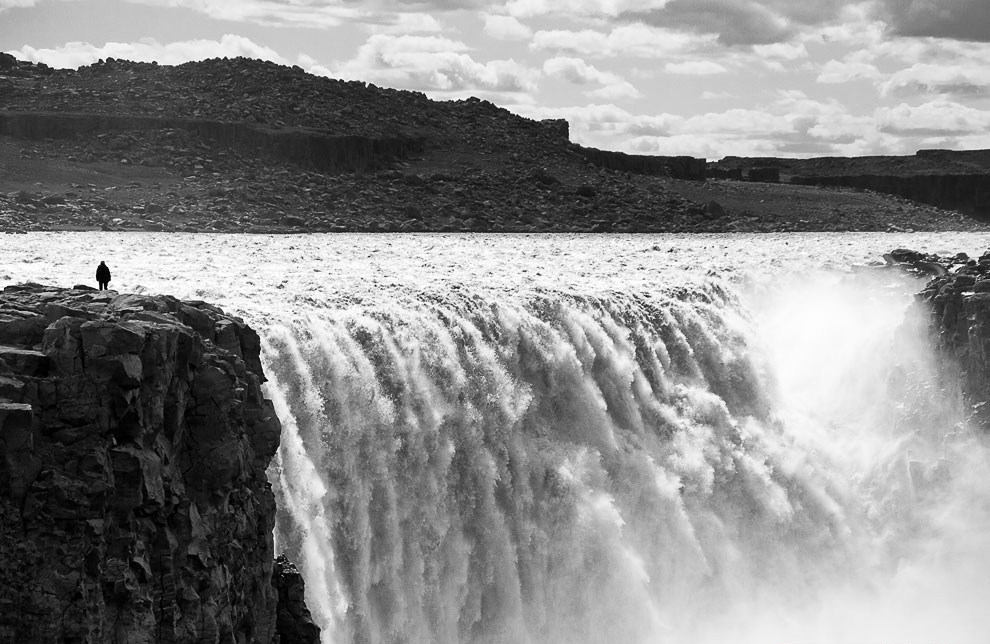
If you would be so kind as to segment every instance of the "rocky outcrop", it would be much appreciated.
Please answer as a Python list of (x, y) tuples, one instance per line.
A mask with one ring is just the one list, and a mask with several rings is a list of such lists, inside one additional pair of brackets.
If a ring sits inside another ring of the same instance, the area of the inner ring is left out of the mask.
[(5, 288), (0, 300), (0, 642), (271, 642), (276, 635), (276, 589), (272, 582), (274, 500), (264, 472), (279, 443), (280, 427), (270, 402), (262, 398), (259, 336), (242, 322), (205, 303), (76, 288), (62, 289), (30, 284)]
[(305, 602), (305, 583), (303, 577), (291, 562), (284, 555), (280, 555), (275, 561), (274, 573), (272, 582), (278, 597), (277, 628), (280, 644), (320, 644), (320, 630), (314, 623), (310, 612)]
[(929, 263), (939, 263), (943, 269), (942, 274), (931, 281), (917, 297), (918, 301), (927, 308), (938, 345), (948, 356), (954, 376), (961, 373), (960, 382), (962, 393), (971, 415), (970, 420), (990, 433), (990, 253), (986, 253), (977, 260), (971, 259), (962, 254), (950, 259), (926, 258)]
[(632, 155), (620, 152), (602, 150), (574, 145), (575, 151), (596, 166), (615, 171), (690, 180), (704, 180), (706, 176), (706, 160), (687, 156)]
[(123, 134), (132, 136), (136, 133), (166, 130), (180, 130), (189, 132), (212, 146), (260, 155), (265, 155), (307, 168), (333, 172), (360, 172), (377, 169), (422, 151), (425, 141), (420, 137), (399, 135), (376, 137), (353, 134), (331, 134), (307, 128), (273, 128), (269, 126), (198, 119), (169, 118), (153, 116), (63, 113), (19, 112), (0, 112), (0, 135), (36, 140), (53, 139), (71, 139), (104, 135)]

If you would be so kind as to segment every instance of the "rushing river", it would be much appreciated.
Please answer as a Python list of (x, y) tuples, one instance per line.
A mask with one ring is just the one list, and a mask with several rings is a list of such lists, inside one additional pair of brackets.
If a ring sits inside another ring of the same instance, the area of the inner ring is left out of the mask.
[(969, 234), (693, 235), (412, 235), (242, 236), (52, 233), (0, 237), (0, 286), (23, 281), (92, 285), (99, 259), (111, 266), (114, 289), (203, 299), (244, 317), (262, 336), (268, 390), (283, 423), (282, 445), (269, 473), (279, 502), (276, 541), (305, 572), (308, 602), (329, 643), (495, 643), (972, 643), (986, 641), (986, 599), (990, 594), (990, 455), (984, 439), (971, 433), (950, 371), (939, 369), (910, 301), (923, 283), (895, 271), (859, 268), (897, 246), (946, 254), (990, 249), (990, 236)]

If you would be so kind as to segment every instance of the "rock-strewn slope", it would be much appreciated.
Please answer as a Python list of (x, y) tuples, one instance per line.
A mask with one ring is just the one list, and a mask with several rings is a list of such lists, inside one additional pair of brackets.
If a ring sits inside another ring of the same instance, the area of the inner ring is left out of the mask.
[(481, 100), (431, 101), (423, 94), (313, 76), (297, 69), (249, 59), (218, 59), (172, 66), (109, 60), (75, 70), (56, 70), (0, 56), (0, 231), (79, 229), (238, 232), (415, 231), (581, 231), (654, 232), (805, 230), (970, 229), (979, 225), (953, 212), (848, 197), (857, 193), (802, 187), (800, 194), (755, 194), (706, 190), (701, 158), (630, 155), (591, 149), (570, 143), (566, 121), (533, 121)]
[(7, 287), (0, 296), (0, 642), (273, 642), (278, 591), (272, 586), (274, 499), (264, 472), (279, 443), (280, 426), (269, 401), (261, 396), (260, 338), (242, 322), (207, 304), (102, 291), (26, 285)]

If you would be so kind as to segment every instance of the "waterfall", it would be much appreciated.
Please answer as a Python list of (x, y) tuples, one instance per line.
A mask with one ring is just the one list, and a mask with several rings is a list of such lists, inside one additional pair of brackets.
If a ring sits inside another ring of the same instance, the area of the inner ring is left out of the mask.
[(986, 448), (963, 426), (960, 399), (927, 347), (904, 290), (849, 279), (751, 289), (713, 279), (649, 292), (581, 294), (546, 291), (517, 296), (454, 288), (390, 302), (301, 307), (297, 317), (270, 320), (262, 335), (269, 393), (284, 424), (282, 446), (270, 471), (278, 502), (277, 543), (305, 571), (308, 603), (328, 643), (631, 643), (903, 641), (972, 641), (982, 620), (977, 598), (990, 588), (988, 546), (970, 535), (989, 533)]

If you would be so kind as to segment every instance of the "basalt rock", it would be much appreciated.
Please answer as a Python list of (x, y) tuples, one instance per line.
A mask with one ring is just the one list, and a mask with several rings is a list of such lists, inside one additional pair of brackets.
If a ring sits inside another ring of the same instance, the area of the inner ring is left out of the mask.
[(961, 374), (960, 382), (963, 396), (970, 411), (970, 420), (990, 433), (990, 253), (986, 253), (976, 261), (962, 255), (940, 261), (944, 269), (943, 274), (930, 281), (916, 299), (929, 311), (932, 328), (939, 347), (949, 357), (954, 373)]
[(30, 284), (6, 288), (0, 296), (0, 624), (0, 642), (272, 642), (276, 637), (277, 592), (272, 585), (274, 498), (264, 472), (279, 443), (280, 426), (271, 403), (262, 396), (258, 336), (240, 320), (204, 303)]

